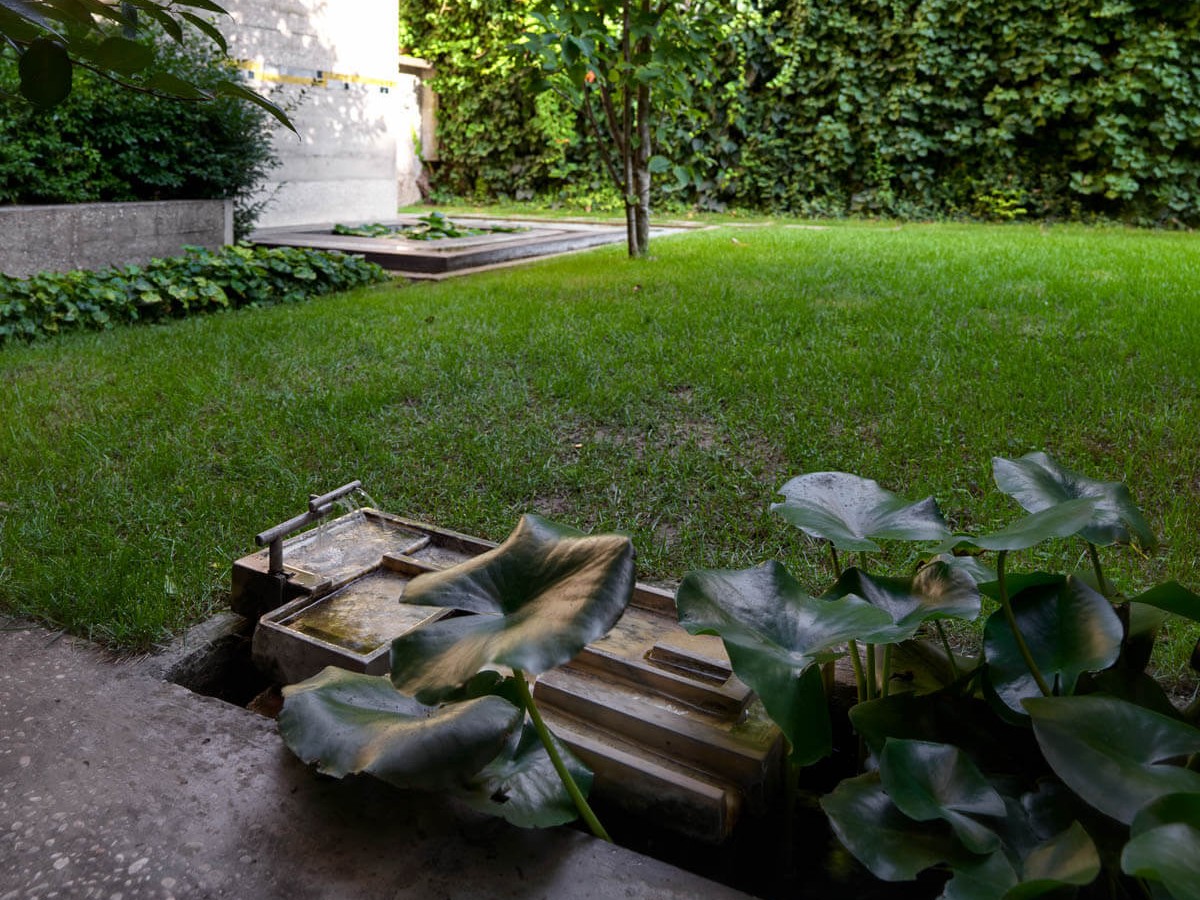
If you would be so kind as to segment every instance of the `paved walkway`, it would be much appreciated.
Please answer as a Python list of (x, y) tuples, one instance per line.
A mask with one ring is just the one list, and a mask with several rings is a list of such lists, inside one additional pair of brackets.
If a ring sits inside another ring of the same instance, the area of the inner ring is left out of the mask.
[(0, 900), (35, 898), (229, 898), (438, 900), (445, 898), (545, 898), (555, 900), (598, 898), (744, 898), (742, 894), (571, 830), (523, 831), (424, 794), (399, 792), (366, 778), (340, 782), (315, 776), (285, 749), (270, 720), (156, 679), (144, 667), (108, 660), (89, 645), (40, 630), (9, 627), (0, 632)]

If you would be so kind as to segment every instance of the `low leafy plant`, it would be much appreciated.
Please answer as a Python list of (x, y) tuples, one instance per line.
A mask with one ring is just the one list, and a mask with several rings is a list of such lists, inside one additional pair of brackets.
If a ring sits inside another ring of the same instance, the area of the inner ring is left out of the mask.
[[(837, 578), (832, 588), (813, 598), (776, 562), (748, 570), (690, 572), (677, 591), (680, 620), (689, 631), (721, 635), (736, 673), (755, 690), (789, 742), (789, 774), (831, 753), (833, 734), (823, 665), (846, 653), (855, 674), (857, 701), (849, 710), (849, 723), (860, 740), (866, 771), (844, 780), (820, 802), (840, 840), (875, 876), (888, 881), (910, 880), (932, 866), (948, 873), (943, 900), (1013, 900), (1086, 888), (1099, 897), (1200, 898), (1200, 704), (1179, 711), (1146, 670), (1156, 633), (1169, 613), (1200, 621), (1200, 597), (1173, 581), (1127, 598), (1106, 579), (1098, 549), (1122, 543), (1151, 549), (1156, 539), (1123, 484), (1084, 478), (1036, 452), (1020, 459), (993, 459), (995, 483), (1029, 515), (997, 533), (978, 537), (951, 535), (933, 499), (910, 503), (867, 480), (843, 473), (816, 473), (789, 480), (772, 510), (813, 537), (828, 542)], [(838, 551), (869, 554), (884, 540), (940, 542), (913, 576), (879, 577), (858, 566), (842, 570)], [(1048, 540), (1078, 537), (1085, 542), (1092, 567), (1088, 573), (1008, 572), (1008, 556)], [(985, 622), (982, 652), (974, 661), (956, 658), (940, 631), (940, 619), (978, 617), (983, 594), (1000, 606)], [(942, 652), (911, 639), (931, 630), (941, 636)], [(996, 553), (995, 572), (990, 571), (965, 551)]]
[(615, 535), (591, 536), (528, 514), (501, 546), (451, 569), (420, 575), (406, 586), (402, 602), (457, 609), (464, 613), (413, 630), (391, 643), (391, 677), (356, 674), (330, 667), (311, 679), (284, 689), (285, 703), (278, 722), (285, 741), (296, 755), (334, 777), (364, 771), (399, 787), (433, 789), (450, 793), (478, 809), (524, 827), (557, 825), (581, 815), (596, 836), (610, 839), (586, 801), (592, 774), (549, 733), (531, 693), (528, 679), (565, 662), (610, 630), (627, 606), (634, 587), (633, 548), (629, 538)]
[(267, 248), (242, 244), (215, 251), (189, 246), (183, 256), (153, 260), (145, 265), (61, 273), (44, 273), (23, 279), (0, 274), (0, 346), (12, 339), (34, 340), (75, 330), (110, 329), (114, 324), (164, 320), (217, 310), (298, 302), (314, 296), (386, 280), (385, 270), (356, 256), (298, 248)]
[(455, 224), (439, 211), (434, 211), (418, 218), (419, 225), (388, 225), (380, 223), (372, 223), (359, 226), (333, 225), (333, 233), (339, 235), (379, 238), (389, 238), (393, 237), (424, 241), (473, 236), (491, 233), (514, 233), (528, 230), (517, 226), (492, 226), (470, 227)]

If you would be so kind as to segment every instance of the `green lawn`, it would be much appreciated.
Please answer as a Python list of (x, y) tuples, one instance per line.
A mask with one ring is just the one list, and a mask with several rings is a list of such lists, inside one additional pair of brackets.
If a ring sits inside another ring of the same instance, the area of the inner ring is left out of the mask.
[[(439, 284), (383, 286), (288, 307), (252, 310), (0, 350), (0, 604), (127, 649), (141, 648), (220, 607), (232, 559), (252, 550), (252, 534), (302, 511), (307, 496), (360, 477), (381, 508), (499, 540), (527, 509), (587, 529), (622, 529), (634, 534), (643, 579), (675, 581), (691, 567), (742, 566), (778, 556), (815, 590), (830, 578), (824, 553), (766, 510), (777, 488), (792, 474), (829, 469), (856, 472), (914, 499), (933, 493), (957, 529), (990, 529), (1014, 519), (1019, 509), (991, 484), (990, 458), (1042, 449), (1085, 475), (1126, 481), (1165, 543), (1148, 559), (1112, 549), (1104, 554), (1117, 584), (1129, 591), (1169, 576), (1200, 590), (1200, 237), (1077, 227), (836, 224), (826, 229), (795, 227), (723, 228), (657, 240), (650, 261), (629, 262), (618, 247)], [(1073, 544), (1024, 557), (1027, 564), (1086, 565), (1085, 552)], [(1195, 632), (1184, 632), (1162, 661), (1167, 675), (1182, 673)]]

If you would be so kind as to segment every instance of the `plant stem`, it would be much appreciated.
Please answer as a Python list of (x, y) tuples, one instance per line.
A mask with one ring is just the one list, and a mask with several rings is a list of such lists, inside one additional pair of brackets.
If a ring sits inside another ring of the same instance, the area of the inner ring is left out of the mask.
[(856, 641), (850, 640), (848, 643), (848, 649), (856, 681), (857, 695), (857, 701), (861, 703), (868, 699), (866, 695), (866, 681)]
[(865, 645), (866, 651), (866, 692), (868, 700), (876, 698), (877, 693), (875, 644), (868, 643)]
[(884, 698), (889, 696), (890, 681), (892, 664), (893, 644), (887, 644), (884, 649), (883, 666), (881, 680), (880, 696)]
[(841, 567), (837, 552), (836, 546), (830, 541), (829, 546), (831, 554), (835, 576), (835, 578), (840, 578), (842, 573)]
[(1013, 634), (1018, 650), (1043, 696), (1051, 696), (1052, 692), (1034, 660), (1030, 651), (1018, 626), (1008, 593), (1005, 575), (1005, 566), (1007, 551), (999, 551), (997, 566), (997, 574), (1000, 593), (1000, 601), (1007, 622)]
[(941, 621), (935, 621), (934, 624), (947, 656), (951, 668), (953, 681), (957, 682), (960, 676), (955, 657), (946, 635)]
[(612, 843), (612, 839), (597, 818), (566, 766), (534, 701), (523, 671), (519, 669), (514, 669), (514, 675), (521, 700), (530, 717), (559, 777), (580, 814), (595, 836)]
[(1097, 587), (1101, 594), (1107, 598), (1111, 599), (1108, 586), (1104, 576), (1099, 557), (1097, 548), (1090, 540), (1087, 544), (1097, 582)]
[(794, 850), (795, 838), (794, 819), (797, 793), (799, 784), (800, 767), (793, 762), (793, 750), (789, 744), (785, 767), (785, 793), (783, 833), (783, 845), (781, 849), (781, 864), (780, 871), (785, 879), (792, 874), (794, 860)]

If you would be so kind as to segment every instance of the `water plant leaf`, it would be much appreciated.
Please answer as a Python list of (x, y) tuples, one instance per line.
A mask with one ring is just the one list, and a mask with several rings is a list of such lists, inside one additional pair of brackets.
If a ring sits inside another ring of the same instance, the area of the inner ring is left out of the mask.
[(895, 805), (902, 813), (919, 822), (941, 819), (948, 823), (966, 848), (975, 853), (989, 853), (998, 847), (1000, 839), (994, 831), (973, 817), (978, 816), (1002, 817), (1005, 813), (1005, 805), (1001, 797), (966, 754), (951, 744), (893, 739), (886, 742), (879, 759), (879, 771), (882, 784)]
[(1063, 502), (1084, 498), (1096, 500), (1096, 505), (1091, 520), (1080, 533), (1089, 542), (1099, 545), (1135, 542), (1144, 549), (1153, 549), (1158, 541), (1134, 502), (1128, 488), (1120, 482), (1108, 482), (1091, 479), (1064, 468), (1043, 452), (1035, 452), (1016, 459), (993, 457), (993, 475), (998, 488), (1015, 499), (1028, 512), (1035, 513), (1049, 509)]
[(873, 576), (855, 567), (845, 570), (831, 589), (822, 595), (822, 599), (833, 600), (853, 595), (888, 613), (894, 626), (881, 637), (877, 634), (875, 640), (880, 643), (893, 643), (911, 638), (924, 621), (948, 618), (976, 619), (980, 612), (980, 593), (973, 579), (966, 572), (956, 569), (941, 561), (934, 561), (924, 566), (911, 578), (894, 578)]
[(692, 634), (706, 633), (720, 635), (736, 675), (758, 694), (766, 709), (793, 747), (808, 746), (807, 729), (813, 726), (814, 705), (804, 701), (812, 696), (801, 677), (810, 666), (836, 659), (847, 640), (858, 638), (868, 640), (892, 626), (890, 615), (855, 596), (834, 601), (811, 598), (780, 562), (773, 561), (745, 570), (700, 570), (687, 573), (675, 593), (680, 623)]
[(780, 490), (785, 500), (771, 505), (771, 510), (812, 537), (829, 540), (838, 550), (875, 551), (880, 549), (876, 541), (885, 539), (919, 541), (944, 539), (949, 533), (938, 507), (932, 497), (913, 503), (882, 488), (875, 481), (840, 472), (820, 472), (799, 476), (788, 481)]
[(1018, 884), (1018, 877), (1003, 850), (997, 850), (980, 859), (954, 866), (952, 877), (947, 881), (939, 900), (1000, 900), (1006, 896), (1007, 892)]
[[(1046, 681), (1060, 694), (1072, 694), (1081, 674), (1105, 669), (1117, 661), (1124, 632), (1120, 620), (1107, 600), (1080, 579), (1069, 576), (1056, 581), (1027, 588), (1011, 598), (1014, 616), (1031, 654)], [(1020, 652), (1012, 631), (1001, 610), (987, 620), (984, 631), (984, 648), (989, 684), (1001, 701), (1012, 711), (1023, 714), (1022, 700), (1042, 695)]]
[(992, 534), (978, 537), (956, 535), (949, 538), (937, 548), (937, 553), (944, 553), (964, 545), (972, 546), (991, 551), (1016, 551), (1026, 549), (1049, 539), (1069, 537), (1081, 532), (1092, 519), (1097, 502), (1089, 497), (1068, 501), (1030, 515)]
[(1169, 890), (1174, 900), (1200, 900), (1200, 829), (1180, 821), (1159, 826), (1136, 835), (1124, 846), (1121, 857), (1121, 867), (1128, 875), (1160, 882)]
[(1200, 621), (1200, 596), (1174, 581), (1170, 581), (1156, 586), (1134, 597), (1131, 602), (1143, 604), (1195, 621)]
[(633, 545), (627, 537), (616, 535), (589, 536), (534, 515), (526, 515), (502, 545), (450, 569), (418, 576), (406, 586), (403, 601), (419, 605), (459, 608), (479, 615), (444, 619), (398, 637), (391, 645), (391, 678), (399, 690), (429, 704), (448, 695), (486, 666), (499, 665), (538, 674), (570, 660), (588, 644), (608, 632), (624, 611), (634, 588)]
[(940, 819), (917, 823), (902, 813), (886, 792), (877, 771), (842, 781), (833, 792), (821, 798), (820, 804), (828, 817), (834, 832), (845, 847), (878, 878), (887, 881), (913, 880), (922, 870), (944, 862), (968, 863), (978, 858), (962, 847), (949, 825)]
[(1099, 695), (1071, 697), (1043, 697), (1026, 700), (1024, 704), (1032, 719), (1035, 736), (1044, 756), (1060, 779), (1086, 802), (1116, 820), (1130, 825), (1138, 811), (1154, 800), (1169, 793), (1200, 793), (1200, 774), (1166, 761), (1200, 751), (1200, 729), (1116, 698)]
[(524, 712), (498, 696), (487, 696), (440, 708), (428, 707), (397, 691), (386, 676), (370, 676), (329, 667), (311, 679), (284, 688), (285, 703), (278, 719), (281, 735), (290, 750), (307, 763), (316, 763), (320, 772), (336, 777), (365, 772), (400, 787), (425, 788), (449, 788), (463, 783), (495, 758), (505, 747), (522, 722)]
[[(477, 773), (465, 791), (459, 795), (469, 805), (482, 812), (503, 818), (516, 826), (530, 828), (550, 827), (573, 821), (579, 813), (554, 768), (553, 764), (532, 723), (527, 720), (523, 729), (514, 733), (509, 747)], [(589, 794), (592, 782), (592, 772), (570, 753), (562, 743), (552, 737), (560, 754), (584, 796)]]

